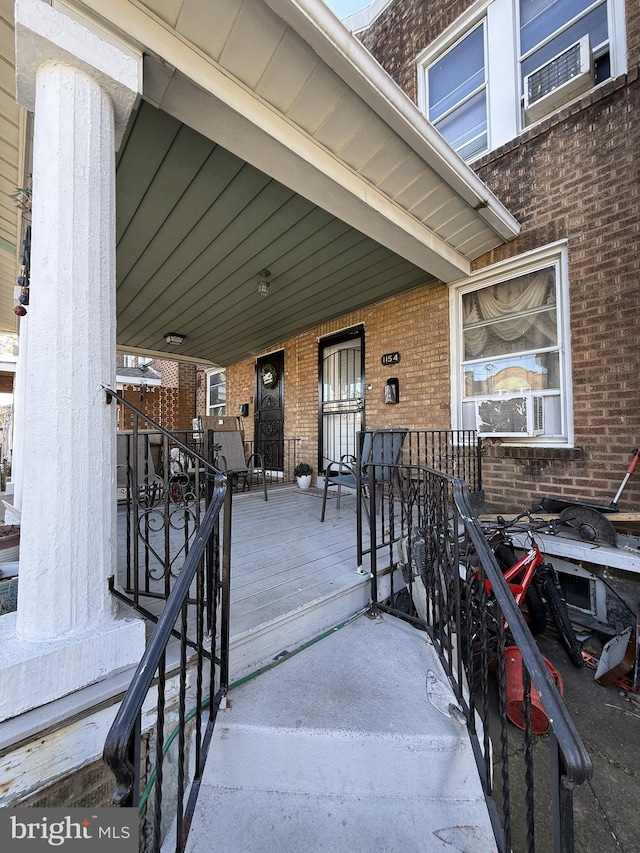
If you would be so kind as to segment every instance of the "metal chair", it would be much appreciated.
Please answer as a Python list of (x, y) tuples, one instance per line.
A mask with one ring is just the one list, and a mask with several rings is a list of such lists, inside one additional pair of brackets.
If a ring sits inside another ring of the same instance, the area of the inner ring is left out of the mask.
[(237, 485), (239, 479), (243, 478), (243, 490), (250, 487), (250, 478), (255, 475), (262, 478), (265, 502), (268, 499), (266, 477), (263, 460), (260, 454), (254, 452), (249, 458), (245, 457), (244, 443), (240, 431), (214, 431), (213, 443), (219, 448), (217, 458), (217, 467), (231, 475), (231, 480), (233, 484)]
[[(326, 504), (329, 486), (335, 486), (337, 490), (336, 506), (339, 510), (342, 487), (361, 490), (362, 497), (367, 497), (371, 488), (378, 490), (395, 474), (392, 467), (400, 461), (406, 430), (379, 430), (363, 433), (359, 464), (353, 456), (345, 455), (338, 461), (330, 461), (326, 469), (320, 522), (325, 520)], [(368, 517), (369, 513), (368, 501), (364, 499), (363, 504)]]
[(129, 430), (117, 431), (116, 441), (117, 447), (117, 468), (116, 485), (119, 498), (129, 497), (136, 494), (139, 501), (144, 495), (144, 500), (148, 503), (155, 503), (162, 493), (163, 482), (156, 469), (160, 447), (158, 434), (151, 431), (138, 431), (137, 438), (137, 455), (134, 449), (133, 432)]

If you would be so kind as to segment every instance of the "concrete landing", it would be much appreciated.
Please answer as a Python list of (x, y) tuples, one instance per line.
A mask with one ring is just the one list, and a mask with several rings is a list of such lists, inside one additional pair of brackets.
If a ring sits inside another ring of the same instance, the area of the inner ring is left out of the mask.
[(491, 853), (496, 847), (466, 731), (450, 706), (456, 702), (426, 635), (389, 615), (372, 619), (364, 615), (270, 671), (232, 691), (228, 708), (219, 713), (186, 853), (204, 853), (214, 849), (235, 853), (342, 851), (403, 851)]

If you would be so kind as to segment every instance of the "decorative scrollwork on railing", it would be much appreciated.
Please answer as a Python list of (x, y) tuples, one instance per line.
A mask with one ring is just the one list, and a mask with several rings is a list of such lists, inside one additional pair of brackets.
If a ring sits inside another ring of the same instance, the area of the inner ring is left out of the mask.
[(197, 498), (192, 481), (188, 474), (181, 472), (169, 476), (167, 486), (160, 477), (154, 477), (153, 481), (139, 490), (137, 500), (138, 514), (137, 529), (139, 538), (146, 551), (147, 571), (149, 580), (158, 581), (178, 576), (198, 528)]

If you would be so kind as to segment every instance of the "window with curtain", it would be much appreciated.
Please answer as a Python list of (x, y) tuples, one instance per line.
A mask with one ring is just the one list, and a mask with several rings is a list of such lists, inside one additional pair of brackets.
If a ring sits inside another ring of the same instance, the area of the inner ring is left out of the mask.
[(207, 372), (207, 414), (210, 416), (224, 416), (226, 413), (226, 371), (222, 370), (216, 370)]
[[(526, 262), (520, 261), (513, 266), (526, 267), (511, 275), (506, 267), (503, 274), (493, 279), (489, 270), (479, 274), (479, 284), (466, 284), (458, 288), (455, 297), (458, 351), (454, 386), (458, 422), (465, 429), (479, 428), (480, 413), (492, 405), (503, 406), (508, 399), (530, 407), (530, 418), (536, 412), (536, 440), (552, 439), (565, 442), (569, 436), (568, 421), (568, 343), (565, 338), (563, 254), (556, 251), (554, 261), (527, 271)], [(530, 424), (530, 438), (534, 431)], [(492, 432), (488, 425), (484, 431)]]

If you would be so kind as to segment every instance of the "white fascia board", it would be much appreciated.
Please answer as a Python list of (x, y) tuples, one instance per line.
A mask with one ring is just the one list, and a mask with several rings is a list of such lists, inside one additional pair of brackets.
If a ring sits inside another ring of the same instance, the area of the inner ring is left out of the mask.
[(315, 52), (430, 166), (458, 193), (462, 199), (477, 211), (504, 241), (511, 240), (520, 233), (520, 224), (473, 171), (452, 149), (369, 52), (347, 29), (322, 0), (265, 0), (266, 4), (310, 45)]
[(139, 376), (135, 376), (120, 374), (116, 372), (116, 383), (119, 385), (139, 385), (143, 383), (149, 386), (162, 386), (162, 378), (152, 378), (141, 372)]

